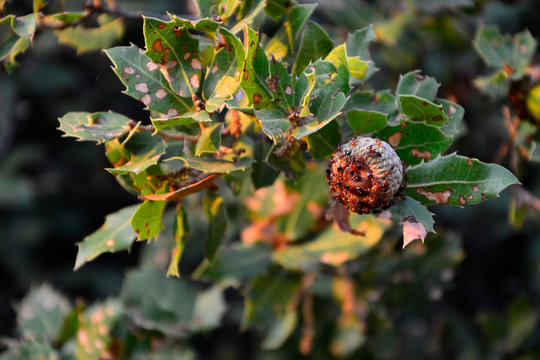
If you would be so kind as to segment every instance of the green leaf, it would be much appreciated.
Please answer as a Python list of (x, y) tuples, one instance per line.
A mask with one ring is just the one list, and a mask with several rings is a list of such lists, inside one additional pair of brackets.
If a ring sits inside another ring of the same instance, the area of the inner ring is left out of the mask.
[(531, 61), (536, 49), (536, 41), (527, 29), (513, 36), (507, 35), (501, 35), (496, 26), (481, 26), (477, 29), (473, 43), (475, 49), (484, 60), (488, 66), (502, 69), (513, 79), (518, 79), (522, 77)]
[(240, 80), (240, 86), (244, 92), (250, 105), (257, 109), (265, 108), (269, 107), (271, 98), (271, 93), (265, 79), (269, 78), (269, 64), (265, 54), (259, 44), (258, 34), (252, 29), (248, 27), (245, 41), (248, 41), (244, 45), (247, 49), (245, 56), (243, 68)]
[(201, 75), (201, 60), (199, 50), (199, 41), (191, 36), (186, 27), (179, 27), (175, 21), (166, 22), (158, 19), (148, 17), (144, 17), (144, 32), (146, 48), (145, 55), (155, 63), (160, 64), (160, 69), (169, 83), (172, 89), (181, 96), (189, 96), (196, 95), (202, 82)]
[(290, 9), (293, 3), (289, 0), (267, 0), (264, 9), (266, 14), (270, 17), (275, 21), (279, 21)]
[(195, 0), (194, 2), (196, 5), (198, 10), (198, 14), (200, 18), (209, 18), (218, 14), (217, 13), (216, 11), (220, 2), (220, 0)]
[(60, 124), (58, 129), (66, 133), (62, 136), (68, 136), (77, 138), (82, 141), (95, 141), (99, 144), (111, 139), (119, 137), (129, 131), (129, 125), (128, 127), (129, 118), (123, 115), (110, 112), (98, 112), (94, 113), (82, 112), (71, 112), (58, 119)]
[(281, 62), (277, 61), (273, 58), (269, 65), (269, 78), (266, 82), (271, 92), (275, 104), (286, 110), (290, 113), (293, 109), (294, 101), (293, 86), (293, 82), (292, 78), (284, 64)]
[(326, 31), (319, 25), (316, 22), (308, 21), (300, 39), (300, 41), (297, 52), (296, 60), (293, 66), (293, 74), (300, 75), (309, 64), (327, 56), (333, 47), (333, 43)]
[(301, 285), (301, 277), (295, 274), (288, 274), (281, 270), (279, 273), (266, 274), (255, 279), (252, 283), (245, 301), (245, 308), (242, 321), (242, 328), (245, 329), (251, 325), (256, 325), (263, 326), (273, 322), (276, 317), (284, 317), (294, 304), (292, 302)]
[(187, 281), (182, 279), (166, 277), (162, 271), (150, 268), (146, 268), (128, 272), (120, 296), (126, 308), (126, 314), (139, 328), (150, 330), (156, 330), (170, 336), (184, 336), (188, 334), (193, 317), (193, 311), (196, 300), (196, 294)]
[(99, 26), (95, 28), (88, 28), (81, 26), (71, 27), (61, 30), (54, 31), (54, 34), (58, 37), (58, 41), (63, 44), (74, 48), (80, 54), (109, 48), (112, 45), (122, 39), (125, 30), (124, 27), (124, 19), (120, 18), (110, 21), (104, 20), (107, 18), (105, 14), (100, 16), (101, 21)]
[(161, 113), (168, 117), (172, 117), (186, 113), (192, 106), (189, 99), (180, 97), (176, 92), (172, 90), (169, 84), (163, 75), (159, 70), (159, 65), (153, 62), (145, 56), (143, 50), (134, 45), (127, 47), (117, 47), (110, 49), (104, 51), (114, 64), (114, 71), (126, 87), (125, 93), (130, 96), (144, 103), (147, 109)]
[(347, 112), (347, 117), (349, 126), (354, 130), (355, 134), (366, 134), (381, 130), (387, 125), (387, 114), (376, 111), (364, 110), (353, 109)]
[(228, 173), (240, 170), (244, 170), (252, 164), (253, 159), (247, 157), (243, 157), (235, 161), (229, 161), (221, 159), (207, 158), (191, 157), (186, 156), (182, 157), (173, 157), (166, 160), (180, 160), (184, 162), (187, 166), (200, 171), (207, 173)]
[(209, 70), (207, 73), (203, 86), (203, 97), (206, 101), (205, 106), (208, 111), (213, 111), (223, 105), (224, 101), (228, 99), (235, 94), (239, 86), (237, 72), (242, 70), (245, 55), (243, 46), (239, 39), (225, 28), (220, 27), (218, 37), (225, 43), (223, 47), (216, 52)]
[(168, 269), (167, 274), (169, 277), (170, 275), (180, 277), (179, 265), (182, 255), (186, 240), (186, 237), (190, 230), (189, 225), (187, 218), (187, 214), (184, 208), (179, 203), (176, 210), (176, 214), (174, 224), (174, 237), (175, 243), (174, 247), (172, 251), (171, 258)]
[(265, 7), (266, 3), (266, 1), (262, 0), (258, 0), (256, 1), (256, 5), (254, 8), (250, 8), (249, 13), (242, 18), (242, 20), (238, 21), (235, 25), (231, 30), (232, 33), (235, 34), (241, 31), (253, 21)]
[(185, 27), (191, 29), (207, 33), (208, 34), (214, 35), (221, 23), (208, 18), (204, 18), (196, 20), (189, 20), (181, 18), (175, 15), (169, 14), (169, 17), (174, 21), (181, 27)]
[(17, 331), (25, 340), (38, 341), (47, 341), (54, 342), (58, 337), (62, 328), (64, 319), (70, 311), (71, 307), (68, 299), (55, 291), (48, 285), (41, 285), (40, 287), (32, 288), (17, 307)]
[(354, 110), (367, 111), (374, 111), (392, 116), (398, 110), (395, 104), (395, 97), (391, 94), (389, 90), (377, 91), (379, 92), (367, 91), (359, 91), (350, 96), (345, 107), (346, 111)]
[(0, 46), (0, 61), (2, 61), (7, 72), (11, 72), (17, 66), (16, 57), (31, 46), (36, 24), (36, 14), (31, 14), (21, 17), (17, 17), (10, 15), (0, 19), (0, 29), (2, 36), (2, 43)]
[(307, 136), (308, 150), (314, 158), (327, 158), (335, 152), (338, 145), (341, 142), (342, 138), (340, 131), (339, 125), (336, 121), (332, 121), (318, 131), (314, 133)]
[(422, 121), (432, 125), (440, 126), (449, 119), (444, 112), (443, 107), (425, 99), (412, 95), (400, 95), (398, 96), (402, 112), (413, 120)]
[(133, 229), (138, 236), (138, 240), (143, 240), (150, 239), (157, 236), (163, 228), (163, 225), (161, 221), (161, 217), (166, 205), (166, 201), (153, 201), (145, 200), (136, 210), (131, 219), (131, 225)]
[(263, 131), (271, 138), (276, 142), (278, 138), (284, 134), (290, 126), (290, 122), (288, 118), (288, 115), (283, 109), (266, 109), (256, 110), (255, 113), (258, 121), (261, 126)]
[(498, 165), (482, 163), (478, 160), (460, 156), (455, 153), (447, 156), (440, 156), (427, 163), (422, 163), (408, 169), (408, 186), (404, 193), (425, 205), (432, 204), (456, 205), (475, 204), (479, 203), (486, 199), (498, 196), (499, 192), (510, 185), (519, 183), (516, 177), (508, 170)]
[(166, 145), (159, 136), (153, 136), (146, 132), (141, 133), (135, 133), (129, 140), (125, 146), (126, 148), (131, 154), (130, 160), (123, 165), (115, 168), (109, 168), (106, 170), (114, 174), (124, 174), (129, 173), (138, 174), (144, 171), (153, 165), (157, 164), (161, 156), (165, 153)]
[(406, 120), (395, 126), (388, 126), (372, 135), (389, 143), (394, 149), (398, 155), (408, 166), (418, 164), (423, 160), (427, 161), (432, 159), (447, 149), (450, 145), (452, 141), (452, 137), (445, 135), (440, 128), (432, 125)]
[(198, 157), (204, 154), (214, 154), (218, 153), (221, 145), (221, 139), (222, 123), (217, 123), (212, 125), (211, 125), (201, 131), (201, 133), (195, 147), (195, 155)]
[(262, 341), (261, 347), (266, 350), (275, 350), (280, 348), (285, 342), (293, 333), (297, 326), (298, 322), (298, 314), (296, 310), (292, 310), (286, 312), (283, 316), (275, 318), (272, 325), (268, 331), (263, 342)]
[(415, 70), (400, 76), (396, 91), (397, 95), (413, 95), (425, 99), (429, 101), (433, 101), (437, 93), (438, 89), (440, 85), (435, 78), (427, 76), (422, 76), (419, 70)]
[(206, 111), (203, 110), (198, 112), (189, 112), (184, 114), (184, 115), (167, 118), (151, 118), (152, 124), (154, 125), (156, 133), (164, 129), (177, 126), (186, 125), (190, 125), (199, 122), (211, 122), (212, 120), (210, 116)]
[(444, 113), (448, 115), (448, 120), (443, 123), (441, 130), (447, 135), (452, 136), (457, 134), (459, 126), (464, 115), (464, 108), (458, 104), (445, 99), (435, 99), (435, 102), (443, 106)]
[(337, 266), (355, 258), (364, 253), (378, 242), (382, 237), (386, 226), (376, 218), (370, 215), (364, 216), (358, 216), (354, 214), (350, 225), (355, 229), (361, 232), (365, 232), (365, 236), (355, 235), (343, 232), (337, 228), (331, 227), (324, 231), (314, 240), (304, 244), (291, 246), (281, 251), (277, 251), (273, 253), (273, 260), (287, 269), (304, 271), (308, 272), (313, 271), (317, 271), (320, 267), (321, 263), (324, 263)]
[(294, 106), (300, 110), (299, 116), (304, 117), (312, 114), (309, 108), (312, 92), (315, 87), (316, 83), (316, 77), (315, 68), (311, 67), (306, 69), (305, 69), (303, 73), (297, 78), (295, 83), (294, 100)]
[(316, 4), (305, 4), (303, 5), (298, 5), (294, 6), (288, 11), (287, 18), (277, 32), (268, 42), (265, 47), (265, 53), (269, 56), (271, 55), (279, 60), (286, 57), (294, 48), (297, 36), (316, 7)]
[(225, 235), (228, 223), (225, 206), (222, 197), (212, 192), (206, 192), (202, 200), (205, 213), (208, 220), (208, 233), (204, 249), (205, 254), (208, 260), (212, 261)]
[(204, 275), (218, 281), (227, 283), (232, 282), (236, 284), (241, 284), (264, 273), (271, 264), (271, 249), (267, 244), (257, 243), (250, 246), (246, 246), (240, 243), (236, 243), (228, 247), (223, 247), (219, 249), (214, 258), (210, 267)]
[(75, 266), (75, 271), (86, 263), (106, 252), (116, 252), (130, 248), (137, 235), (133, 230), (130, 223), (131, 218), (139, 205), (132, 205), (107, 216), (104, 225), (93, 233), (85, 238), (82, 242), (76, 245), (79, 247)]

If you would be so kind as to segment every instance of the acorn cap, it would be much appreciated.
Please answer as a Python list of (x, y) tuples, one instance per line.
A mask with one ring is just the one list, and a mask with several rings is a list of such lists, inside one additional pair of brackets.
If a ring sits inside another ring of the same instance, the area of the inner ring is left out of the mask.
[(391, 206), (396, 195), (400, 192), (404, 171), (402, 161), (391, 146), (386, 142), (368, 137), (355, 137), (348, 142), (339, 146), (336, 153), (330, 158), (326, 177), (329, 181), (330, 189), (336, 199), (351, 211), (362, 214), (373, 212), (379, 212)]

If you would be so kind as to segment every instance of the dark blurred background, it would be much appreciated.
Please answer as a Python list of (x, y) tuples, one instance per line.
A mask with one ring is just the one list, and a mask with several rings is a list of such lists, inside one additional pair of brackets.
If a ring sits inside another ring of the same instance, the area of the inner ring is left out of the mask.
[[(147, 120), (142, 104), (121, 93), (123, 86), (110, 68), (111, 64), (103, 53), (76, 54), (75, 50), (58, 44), (54, 35), (44, 31), (36, 34), (33, 47), (18, 58), (21, 66), (9, 75), (0, 72), (0, 336), (14, 336), (15, 312), (13, 307), (32, 285), (47, 282), (73, 299), (80, 297), (90, 301), (118, 293), (125, 270), (138, 264), (139, 243), (131, 252), (102, 256), (74, 272), (77, 243), (101, 225), (106, 215), (138, 200), (124, 191), (104, 168), (109, 166), (102, 146), (60, 137), (57, 118), (70, 111), (102, 111), (110, 109), (138, 120)], [(441, 82), (440, 97), (452, 97), (465, 108), (465, 126), (461, 137), (452, 145), (452, 150), (489, 162), (494, 161), (497, 150), (508, 138), (502, 119), (501, 105), (505, 100), (491, 98), (475, 89), (472, 79), (490, 72), (472, 48), (472, 39), (478, 23), (497, 24), (502, 32), (514, 33), (527, 28), (536, 38), (540, 38), (540, 2), (533, 0), (498, 1), (463, 1), (464, 7), (446, 6), (444, 1), (328, 1), (321, 1), (313, 17), (324, 25), (337, 41), (351, 31), (373, 22), (380, 23), (391, 21), (411, 2), (417, 6), (417, 19), (409, 22), (392, 38), (375, 45), (372, 49), (375, 62), (381, 70), (369, 81), (375, 89), (394, 88), (401, 74), (417, 68)], [(451, 284), (442, 296), (442, 306), (457, 310), (463, 317), (489, 311), (503, 313), (517, 296), (526, 295), (533, 303), (540, 304), (540, 236), (538, 230), (538, 214), (531, 212), (521, 230), (514, 228), (507, 222), (510, 193), (507, 189), (500, 198), (462, 209), (435, 207), (437, 231), (452, 234), (461, 239), (464, 258), (453, 270)], [(193, 6), (177, 0), (143, 1), (124, 1), (117, 1), (119, 8), (159, 14), (170, 13), (185, 14), (193, 11)], [(540, 194), (539, 164), (522, 162), (519, 168), (519, 177), (525, 187), (533, 193)], [(143, 47), (142, 20), (126, 20), (126, 32), (122, 44), (134, 43)], [(15, 14), (22, 15), (32, 12), (31, 1), (12, 0), (10, 7)], [(66, 1), (66, 9), (80, 10), (81, 1)], [(270, 23), (265, 28), (270, 34), (276, 26)], [(508, 160), (502, 159), (502, 165), (508, 166)]]

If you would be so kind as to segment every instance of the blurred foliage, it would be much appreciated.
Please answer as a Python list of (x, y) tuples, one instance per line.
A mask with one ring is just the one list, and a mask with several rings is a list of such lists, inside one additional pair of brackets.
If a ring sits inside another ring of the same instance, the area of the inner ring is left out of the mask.
[[(5, 349), (0, 359), (251, 359), (312, 358), (421, 359), (535, 359), (540, 350), (538, 326), (540, 248), (538, 244), (538, 158), (536, 41), (540, 9), (534, 0), (376, 1), (339, 0), (297, 5), (287, 1), (216, 1), (176, 2), (112, 1), (94, 2), (29, 0), (0, 2), (0, 58), (8, 75), (0, 73), (0, 279), (0, 331)], [(410, 189), (423, 188), (423, 176), (440, 181), (441, 191), (455, 168), (460, 182), (446, 201), (457, 206), (495, 196), (514, 179), (510, 172), (486, 163), (494, 162), (509, 168), (524, 186), (467, 209), (433, 205), (436, 223), (424, 205), (438, 202), (415, 191), (388, 216), (351, 215), (350, 225), (367, 236), (347, 235), (326, 220), (327, 190), (323, 163), (340, 141), (366, 132), (387, 140), (401, 129), (400, 121), (434, 143), (402, 134), (398, 153), (410, 164)], [(193, 46), (193, 57), (167, 55), (163, 62), (171, 68), (158, 70), (165, 39), (148, 32), (180, 24), (194, 31), (178, 43)], [(287, 158), (274, 156), (290, 123), (287, 116), (295, 106), (315, 120), (292, 134), (306, 140), (309, 154), (295, 147)], [(247, 69), (256, 72), (266, 62), (269, 76), (287, 74), (278, 103), (271, 95), (274, 85), (262, 79), (234, 84), (235, 71), (242, 70), (245, 53), (253, 60)], [(400, 250), (411, 215), (433, 234)], [(318, 61), (330, 73), (341, 74), (335, 85), (323, 87), (323, 71), (305, 71), (310, 62)], [(105, 144), (107, 163), (101, 146), (62, 139), (57, 129), (59, 116), (61, 131), (70, 136)], [(246, 25), (259, 30), (246, 33), (247, 39), (260, 40), (261, 48), (245, 45), (237, 37)], [(407, 153), (410, 145), (423, 154), (447, 154), (427, 163)], [(77, 268), (99, 254), (132, 248), (130, 254), (103, 255), (72, 273), (75, 257)], [(215, 181), (205, 181), (205, 173), (225, 173)], [(133, 194), (155, 197), (135, 205)], [(119, 94), (123, 87), (113, 72), (122, 78), (130, 97)], [(215, 159), (221, 147), (230, 147), (234, 151)], [(183, 77), (189, 80), (178, 85), (166, 76)], [(163, 175), (173, 173), (178, 175), (164, 186)], [(247, 97), (229, 99), (240, 87)], [(259, 128), (272, 139), (254, 138)], [(115, 45), (106, 52), (116, 68), (98, 51)], [(199, 98), (207, 104), (206, 111), (197, 110)], [(216, 112), (225, 103), (229, 111), (225, 116)], [(457, 150), (482, 162), (450, 153)], [(284, 62), (267, 61), (265, 52)], [(165, 136), (150, 136), (151, 126)], [(188, 147), (194, 156), (178, 156)], [(141, 22), (138, 10), (151, 17)], [(273, 102), (270, 110), (255, 105)], [(220, 136), (225, 127), (235, 136)], [(171, 199), (178, 201), (177, 207), (165, 205)], [(215, 39), (223, 46), (213, 53)], [(229, 29), (215, 31), (221, 22)], [(403, 229), (391, 224), (404, 220)], [(185, 165), (197, 170), (185, 174)]]

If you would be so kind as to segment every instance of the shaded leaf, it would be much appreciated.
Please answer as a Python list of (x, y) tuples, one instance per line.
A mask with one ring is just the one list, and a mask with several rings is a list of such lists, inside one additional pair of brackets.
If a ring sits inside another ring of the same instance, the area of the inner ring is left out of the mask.
[(181, 279), (166, 277), (162, 271), (150, 268), (129, 271), (124, 282), (120, 297), (126, 307), (126, 314), (135, 324), (144, 329), (159, 331), (170, 336), (186, 336), (191, 326), (196, 298), (196, 294), (187, 281)]
[(443, 123), (441, 129), (445, 134), (451, 136), (457, 134), (459, 126), (464, 115), (464, 108), (458, 104), (445, 99), (436, 99), (435, 102), (443, 106), (443, 110), (448, 117), (448, 120)]
[(158, 235), (164, 227), (161, 221), (161, 217), (166, 205), (166, 201), (155, 201), (145, 200), (136, 210), (131, 219), (131, 226), (138, 236), (138, 240), (143, 240), (150, 239)]
[(224, 297), (224, 295), (219, 286), (214, 285), (206, 290), (198, 294), (195, 301), (191, 326), (193, 330), (208, 330), (219, 326), (221, 322), (221, 319), (227, 309)]
[(214, 181), (222, 174), (212, 174), (194, 183), (185, 186), (172, 192), (155, 194), (145, 194), (144, 198), (149, 200), (156, 201), (178, 201), (189, 195), (199, 192), (213, 185), (213, 181)]
[(281, 109), (263, 109), (257, 110), (255, 112), (257, 119), (263, 130), (266, 134), (276, 142), (278, 138), (284, 134), (290, 126), (290, 122), (288, 118), (288, 114)]
[(271, 248), (266, 244), (260, 243), (256, 243), (250, 246), (246, 246), (236, 242), (229, 247), (223, 247), (218, 250), (210, 267), (205, 273), (206, 276), (221, 282), (232, 282), (236, 284), (241, 284), (264, 273), (271, 264)]
[(99, 23), (99, 27), (93, 28), (89, 28), (81, 26), (71, 27), (61, 30), (53, 31), (58, 38), (58, 41), (63, 44), (74, 48), (80, 54), (109, 48), (123, 37), (125, 29), (124, 28), (124, 19), (120, 18), (110, 21), (110, 18), (106, 15), (101, 15), (98, 21)]
[(319, 25), (316, 22), (308, 21), (300, 39), (295, 62), (293, 66), (293, 74), (300, 75), (309, 64), (327, 56), (327, 54), (333, 49), (333, 43), (326, 31)]
[(102, 227), (86, 237), (82, 242), (77, 244), (78, 250), (75, 267), (75, 270), (79, 268), (86, 263), (106, 252), (115, 252), (128, 249), (130, 248), (137, 235), (133, 230), (130, 223), (131, 218), (139, 205), (132, 205), (107, 216), (105, 222)]
[[(372, 24), (368, 26), (357, 30), (351, 34), (348, 35), (346, 43), (346, 50), (351, 72), (353, 83), (357, 83), (359, 80), (366, 81), (371, 75), (377, 71), (377, 69), (371, 59), (371, 56), (368, 48), (371, 43), (377, 40), (377, 37)], [(363, 70), (359, 71), (359, 67)]]
[(235, 24), (235, 25), (231, 30), (232, 33), (235, 34), (241, 31), (253, 21), (265, 7), (266, 3), (266, 1), (262, 0), (258, 0), (254, 3), (256, 3), (255, 7), (250, 7), (249, 12), (243, 16), (243, 18)]
[(307, 136), (308, 150), (314, 158), (327, 158), (335, 152), (337, 147), (341, 143), (342, 137), (340, 131), (339, 125), (336, 121), (332, 121), (318, 131), (314, 133)]
[(64, 319), (70, 311), (71, 307), (68, 299), (55, 291), (48, 285), (41, 285), (40, 287), (32, 288), (17, 307), (17, 330), (23, 339), (34, 341), (49, 341), (54, 342), (58, 337), (60, 333)]
[(196, 144), (195, 149), (195, 155), (200, 156), (204, 154), (214, 154), (218, 153), (221, 145), (221, 139), (222, 123), (217, 123), (207, 127), (201, 131), (200, 136)]
[(387, 124), (387, 114), (376, 111), (364, 110), (353, 109), (347, 112), (347, 117), (349, 126), (354, 130), (355, 134), (365, 134), (380, 130), (384, 128)]
[(60, 358), (59, 354), (53, 349), (49, 343), (45, 342), (9, 342), (7, 351), (3, 352), (0, 358), (2, 360), (13, 360), (28, 359), (51, 360), (56, 360)]
[(287, 15), (287, 18), (277, 32), (268, 42), (265, 47), (265, 53), (269, 56), (271, 55), (279, 60), (287, 56), (293, 50), (298, 34), (315, 8), (317, 4), (304, 4), (302, 5), (296, 5), (290, 8)]
[(280, 348), (291, 335), (292, 335), (298, 324), (298, 314), (296, 310), (291, 310), (286, 312), (283, 316), (275, 318), (272, 325), (268, 331), (261, 345), (263, 349), (268, 350), (274, 350)]
[(474, 85), (479, 89), (485, 92), (494, 96), (505, 96), (508, 92), (510, 86), (510, 82), (508, 76), (504, 70), (499, 70), (492, 74), (487, 76), (480, 76), (474, 79)]
[(172, 117), (186, 113), (192, 106), (190, 100), (183, 98), (173, 91), (164, 76), (159, 70), (159, 65), (155, 63), (145, 56), (143, 50), (134, 45), (127, 47), (117, 47), (110, 49), (104, 51), (114, 64), (114, 71), (126, 87), (125, 93), (130, 96), (144, 103), (148, 110), (152, 110), (164, 114), (169, 117)]
[(399, 125), (386, 127), (372, 135), (389, 143), (394, 149), (400, 158), (408, 165), (412, 165), (419, 164), (423, 160), (427, 161), (432, 159), (447, 149), (450, 145), (452, 141), (452, 137), (445, 135), (440, 128), (432, 125), (405, 120)]
[(483, 163), (478, 160), (460, 156), (455, 153), (447, 156), (440, 156), (427, 163), (422, 163), (408, 169), (408, 186), (404, 193), (424, 204), (445, 204), (454, 205), (477, 204), (486, 199), (498, 196), (499, 192), (512, 184), (520, 183), (515, 176), (505, 168), (495, 164), (489, 164)]
[(208, 233), (204, 249), (204, 250), (206, 256), (211, 262), (214, 257), (225, 235), (228, 223), (227, 220), (226, 211), (222, 197), (213, 192), (206, 192), (202, 200), (204, 209), (208, 222)]
[(364, 232), (365, 236), (351, 234), (343, 232), (336, 227), (331, 227), (324, 231), (314, 240), (304, 244), (291, 246), (281, 251), (277, 251), (273, 253), (273, 260), (288, 269), (304, 271), (317, 271), (322, 263), (338, 266), (357, 257), (379, 242), (383, 235), (386, 226), (376, 218), (372, 216), (358, 216), (354, 213), (354, 217), (351, 223), (353, 228), (360, 232)]
[(129, 118), (121, 114), (110, 112), (98, 112), (94, 113), (82, 112), (71, 112), (58, 119), (60, 124), (58, 129), (66, 133), (62, 136), (68, 136), (77, 138), (83, 141), (95, 141), (99, 144), (111, 139), (122, 136), (129, 130), (128, 122)]
[(281, 171), (286, 176), (293, 179), (300, 177), (305, 172), (306, 161), (304, 155), (297, 145), (289, 149), (287, 156), (277, 156), (275, 152), (279, 147), (288, 146), (283, 144), (289, 141), (285, 136), (278, 139), (278, 143), (273, 145), (265, 160), (266, 163), (276, 171)]
[(536, 41), (527, 29), (513, 36), (501, 34), (496, 26), (481, 26), (477, 29), (473, 43), (474, 47), (482, 58), (483, 58), (487, 65), (504, 70), (512, 79), (521, 78), (525, 72), (535, 52), (536, 46)]
[(354, 109), (362, 111), (375, 111), (390, 116), (397, 112), (397, 108), (395, 104), (395, 98), (388, 89), (376, 92), (370, 91), (360, 91), (355, 93), (351, 96), (348, 99), (345, 107), (347, 112)]
[(429, 101), (433, 101), (435, 97), (440, 86), (437, 82), (435, 78), (427, 76), (422, 76), (419, 70), (415, 70), (400, 76), (396, 91), (397, 95), (413, 95), (425, 99)]

